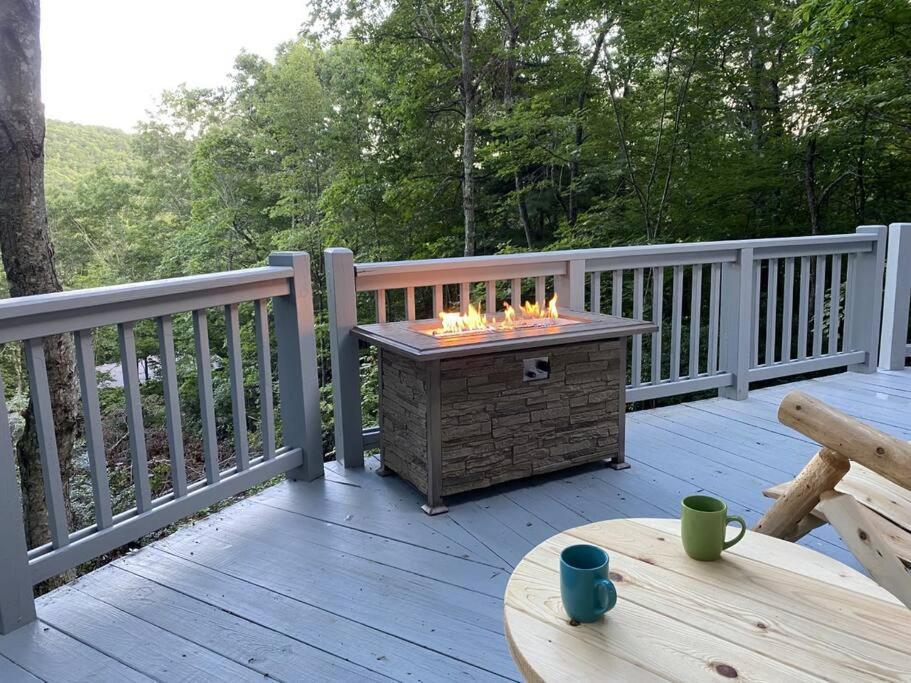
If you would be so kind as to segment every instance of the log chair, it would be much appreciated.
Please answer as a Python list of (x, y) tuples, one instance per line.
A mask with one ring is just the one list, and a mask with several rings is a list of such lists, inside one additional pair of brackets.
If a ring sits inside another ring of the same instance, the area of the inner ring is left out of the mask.
[(787, 540), (795, 541), (827, 521), (833, 526), (850, 550), (878, 583), (911, 609), (911, 447), (911, 443), (893, 437), (844, 413), (801, 391), (793, 391), (784, 397), (778, 409), (778, 420), (819, 443), (821, 448), (793, 481), (770, 488), (764, 494), (777, 499), (755, 527), (755, 531)]

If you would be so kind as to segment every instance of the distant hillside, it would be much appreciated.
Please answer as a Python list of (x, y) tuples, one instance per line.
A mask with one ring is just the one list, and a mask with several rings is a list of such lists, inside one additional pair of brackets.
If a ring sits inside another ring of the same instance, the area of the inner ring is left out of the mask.
[(128, 173), (132, 162), (130, 143), (131, 135), (120, 130), (104, 127), (48, 120), (45, 145), (46, 165), (45, 173), (47, 194), (52, 195), (71, 191), (81, 178), (92, 173), (99, 167), (106, 167), (116, 175)]

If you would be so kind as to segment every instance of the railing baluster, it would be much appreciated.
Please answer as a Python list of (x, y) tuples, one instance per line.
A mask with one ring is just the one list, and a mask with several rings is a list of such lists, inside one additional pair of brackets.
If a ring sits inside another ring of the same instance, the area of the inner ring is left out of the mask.
[(187, 495), (187, 480), (178, 384), (176, 372), (176, 357), (174, 345), (172, 320), (170, 316), (161, 316), (157, 322), (161, 370), (165, 409), (166, 425), (171, 467), (171, 482), (175, 497), (179, 498)]
[(653, 287), (652, 296), (652, 320), (658, 329), (651, 336), (651, 382), (655, 384), (660, 383), (662, 376), (662, 331), (664, 327), (663, 321), (664, 273), (664, 266), (652, 268)]
[[(642, 366), (642, 334), (633, 335), (632, 341), (631, 374), (631, 382), (632, 386), (639, 386), (641, 382)], [(634, 272), (633, 297), (633, 317), (637, 319), (641, 319), (643, 315), (643, 296), (644, 272), (642, 268), (637, 268)]]
[(710, 287), (708, 339), (708, 349), (707, 370), (708, 374), (715, 374), (718, 369), (718, 348), (719, 326), (720, 291), (721, 267), (721, 263), (712, 263), (710, 271)]
[(680, 354), (682, 331), (682, 304), (683, 270), (683, 266), (674, 266), (673, 273), (672, 310), (672, 327), (670, 361), (670, 377), (671, 381), (675, 381), (679, 379), (680, 373)]
[(444, 309), (443, 285), (438, 284), (433, 287), (433, 305), (434, 317), (438, 317), (439, 315)]
[(135, 345), (135, 334), (132, 322), (118, 324), (118, 331), (121, 366), (123, 378), (126, 417), (132, 461), (133, 475), (137, 512), (142, 513), (151, 509), (151, 493), (145, 437)]
[(784, 296), (782, 322), (782, 337), (780, 351), (780, 361), (785, 364), (791, 360), (791, 354), (793, 323), (793, 295), (794, 273), (794, 258), (786, 258), (784, 270)]
[(496, 292), (496, 281), (487, 281), (485, 288), (486, 290), (486, 312), (488, 315), (496, 313), (497, 309)]
[[(521, 278), (513, 278), (511, 285), (511, 293), (512, 305), (515, 309), (521, 307), (522, 303), (521, 299), (522, 297), (522, 283)], [(569, 304), (567, 302), (562, 302), (564, 306)]]
[(702, 267), (699, 263), (691, 268), (691, 295), (689, 341), (689, 377), (695, 379), (699, 373), (699, 360), (701, 327)]
[(92, 338), (92, 330), (75, 331), (74, 335), (76, 358), (76, 365), (82, 400), (87, 455), (93, 494), (95, 522), (99, 530), (112, 526), (112, 510), (101, 416), (96, 369)]
[(254, 302), (254, 321), (256, 341), (259, 382), (260, 417), (260, 429), (264, 460), (271, 460), (275, 455), (275, 435), (274, 402), (272, 379), (271, 350), (269, 328), (267, 301), (261, 299)]
[(806, 354), (808, 335), (809, 288), (810, 276), (810, 257), (801, 257), (800, 270), (799, 306), (798, 329), (798, 342), (797, 357), (800, 361), (806, 358)]
[(623, 270), (614, 270), (612, 273), (612, 303), (611, 314), (615, 316), (622, 316), (623, 277)]
[(246, 407), (239, 322), (238, 305), (232, 304), (225, 307), (226, 334), (232, 411), (232, 423), (234, 435), (236, 469), (240, 472), (249, 468), (249, 442), (247, 432)]
[(822, 342), (824, 307), (824, 298), (826, 274), (826, 256), (817, 256), (815, 262), (814, 308), (813, 342), (812, 353), (814, 357), (822, 355)]
[(218, 482), (220, 478), (220, 471), (212, 386), (211, 363), (206, 309), (200, 309), (193, 312), (193, 319), (197, 373), (198, 394), (199, 398), (206, 480), (208, 484), (213, 484)]
[(407, 287), (405, 291), (406, 297), (406, 320), (415, 320), (416, 316), (415, 309), (415, 294), (414, 287)]
[(36, 619), (32, 586), (20, 493), (6, 403), (5, 386), (0, 372), (0, 519), (2, 523), (0, 534), (0, 610), (0, 635), (4, 635)]
[(601, 313), (601, 273), (597, 271), (590, 273), (590, 311), (594, 313)]
[(766, 313), (766, 339), (764, 360), (766, 365), (772, 365), (775, 361), (776, 331), (777, 317), (777, 296), (778, 274), (778, 259), (769, 259), (767, 267), (767, 290)]
[(829, 330), (827, 350), (829, 354), (836, 354), (838, 351), (838, 342), (840, 319), (841, 282), (842, 272), (842, 258), (840, 254), (834, 254), (832, 264), (832, 271), (830, 291), (829, 314)]
[(850, 333), (853, 315), (853, 310), (849, 303), (851, 288), (857, 285), (856, 272), (856, 267), (857, 253), (850, 253), (847, 257), (847, 263), (845, 269), (845, 305), (843, 309), (844, 322), (841, 343), (841, 351), (844, 352), (855, 350), (852, 346)]
[[(386, 293), (386, 289), (378, 289), (375, 293), (376, 317), (378, 323), (385, 323), (387, 320), (387, 314), (386, 310), (387, 306)], [(438, 312), (435, 308), (434, 314), (438, 314)]]
[(545, 276), (537, 276), (535, 279), (535, 298), (537, 303), (543, 308), (546, 302), (546, 281)]
[(69, 544), (69, 535), (55, 431), (42, 338), (25, 340), (25, 348), (29, 379), (31, 400), (35, 417), (40, 459), (43, 473), (43, 482), (49, 529), (53, 548), (59, 548)]
[(751, 367), (755, 367), (759, 365), (759, 332), (760, 310), (761, 278), (761, 261), (757, 259), (753, 264), (752, 307), (752, 318), (751, 341), (752, 356)]
[(460, 282), (460, 311), (463, 315), (467, 313), (470, 302), (470, 282)]

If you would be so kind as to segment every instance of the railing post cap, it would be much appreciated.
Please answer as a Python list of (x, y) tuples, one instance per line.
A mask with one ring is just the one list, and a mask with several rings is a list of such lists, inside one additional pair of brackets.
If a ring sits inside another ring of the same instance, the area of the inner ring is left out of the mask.
[(270, 254), (268, 260), (269, 265), (299, 267), (309, 266), (309, 261), (310, 257), (308, 253), (304, 251), (277, 251)]
[(324, 254), (353, 254), (352, 250), (348, 248), (344, 247), (329, 247), (324, 250)]

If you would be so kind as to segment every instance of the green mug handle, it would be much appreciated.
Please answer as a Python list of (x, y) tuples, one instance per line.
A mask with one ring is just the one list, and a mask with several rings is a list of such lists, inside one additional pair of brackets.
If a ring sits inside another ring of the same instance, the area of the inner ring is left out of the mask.
[(617, 599), (617, 592), (613, 582), (607, 579), (599, 579), (596, 584), (596, 589), (600, 604), (604, 606), (599, 609), (601, 614), (608, 612), (616, 605)]
[(739, 516), (727, 516), (725, 523), (726, 527), (729, 522), (737, 522), (741, 527), (740, 531), (736, 537), (730, 541), (724, 542), (723, 547), (724, 549), (728, 549), (740, 541), (744, 537), (746, 530), (746, 524), (743, 518)]

